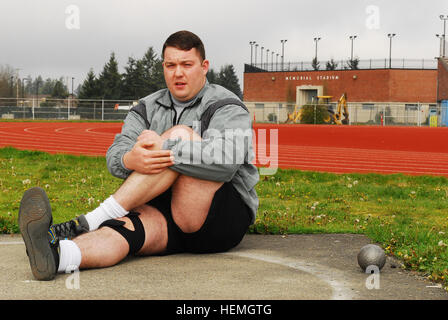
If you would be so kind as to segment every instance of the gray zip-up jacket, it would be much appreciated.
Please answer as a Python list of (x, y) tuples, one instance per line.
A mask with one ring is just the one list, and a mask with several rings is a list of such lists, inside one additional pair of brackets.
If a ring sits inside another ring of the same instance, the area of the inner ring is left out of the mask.
[[(252, 211), (252, 224), (255, 220), (259, 202), (255, 187), (259, 180), (258, 169), (251, 163), (254, 157), (252, 142), (252, 129), (250, 116), (247, 110), (238, 105), (231, 104), (219, 108), (210, 119), (208, 130), (202, 135), (202, 141), (188, 141), (179, 139), (175, 140), (170, 139), (165, 142), (164, 149), (171, 149), (175, 157), (175, 164), (169, 168), (182, 174), (202, 179), (223, 182), (231, 182), (243, 200)], [(148, 129), (156, 132), (160, 135), (175, 125), (185, 125), (191, 127), (200, 135), (199, 121), (203, 113), (213, 103), (223, 99), (230, 98), (238, 99), (236, 95), (223, 87), (206, 82), (205, 86), (201, 90), (192, 104), (186, 107), (180, 114), (176, 114), (168, 89), (162, 89), (140, 100), (139, 106), (129, 112), (124, 121), (121, 133), (116, 135), (113, 143), (109, 148), (106, 156), (108, 168), (112, 175), (125, 179), (133, 172), (124, 167), (122, 160), (123, 155), (131, 150), (142, 131)]]

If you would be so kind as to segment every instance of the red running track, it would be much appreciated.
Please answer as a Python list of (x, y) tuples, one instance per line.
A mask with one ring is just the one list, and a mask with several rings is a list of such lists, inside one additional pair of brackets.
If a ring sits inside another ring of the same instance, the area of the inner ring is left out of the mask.
[[(275, 167), (339, 173), (347, 173), (351, 172), (366, 173), (372, 172), (385, 174), (398, 173), (417, 175), (435, 175), (448, 176), (448, 128), (402, 127), (348, 126), (279, 125), (258, 124), (254, 127), (258, 140), (265, 131), (267, 146), (257, 143), (256, 154), (256, 165), (266, 164)], [(120, 131), (122, 124), (118, 123), (19, 122), (0, 122), (0, 147), (11, 146), (20, 149), (37, 150), (52, 153), (65, 153), (79, 155), (104, 156), (116, 133)], [(271, 147), (269, 143), (276, 133), (278, 137), (278, 159), (270, 153)]]

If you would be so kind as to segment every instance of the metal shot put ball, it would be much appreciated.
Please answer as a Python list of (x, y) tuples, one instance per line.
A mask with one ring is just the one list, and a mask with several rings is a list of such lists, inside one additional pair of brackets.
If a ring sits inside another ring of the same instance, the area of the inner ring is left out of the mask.
[(381, 270), (385, 264), (386, 260), (386, 255), (382, 248), (376, 245), (368, 244), (361, 248), (357, 256), (358, 264), (365, 272), (368, 267), (373, 265), (376, 266)]

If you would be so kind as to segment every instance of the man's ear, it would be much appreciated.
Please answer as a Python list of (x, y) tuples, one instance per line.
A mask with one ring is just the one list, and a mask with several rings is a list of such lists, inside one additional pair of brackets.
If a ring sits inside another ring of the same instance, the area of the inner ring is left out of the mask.
[(210, 60), (205, 59), (204, 61), (203, 59), (202, 66), (202, 67), (204, 75), (206, 75), (209, 69), (210, 64), (209, 61)]

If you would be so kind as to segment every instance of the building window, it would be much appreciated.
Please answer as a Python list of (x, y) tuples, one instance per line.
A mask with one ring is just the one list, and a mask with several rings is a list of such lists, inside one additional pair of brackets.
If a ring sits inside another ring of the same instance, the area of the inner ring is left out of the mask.
[(416, 104), (405, 104), (405, 110), (408, 111), (417, 111), (418, 109), (418, 105)]
[(283, 104), (281, 103), (279, 103), (278, 106), (279, 109), (283, 107)]
[(429, 113), (430, 117), (432, 115), (440, 115), (440, 109), (439, 111), (436, 104), (429, 104)]
[(264, 104), (260, 103), (255, 103), (255, 108), (258, 109), (264, 109)]
[(374, 108), (374, 104), (370, 104), (371, 103), (367, 104), (362, 104), (362, 109), (365, 110), (373, 110)]

